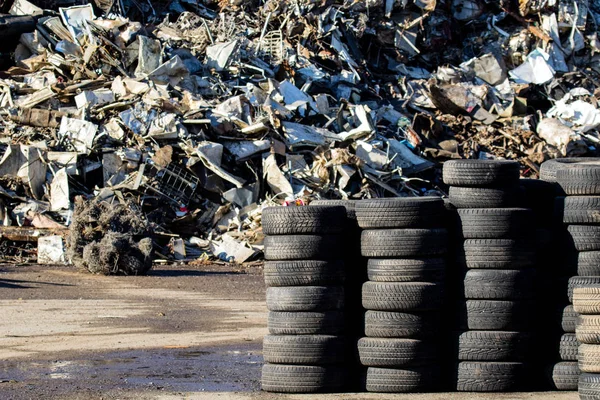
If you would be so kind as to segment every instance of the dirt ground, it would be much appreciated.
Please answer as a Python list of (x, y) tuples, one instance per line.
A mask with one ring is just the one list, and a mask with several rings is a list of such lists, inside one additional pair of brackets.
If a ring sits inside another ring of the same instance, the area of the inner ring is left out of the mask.
[(265, 289), (260, 268), (238, 269), (233, 266), (157, 267), (146, 277), (106, 277), (82, 273), (68, 267), (16, 266), (0, 266), (0, 400), (41, 399), (89, 400), (94, 399), (207, 399), (385, 399), (462, 400), (541, 399), (574, 400), (578, 398), (576, 393), (536, 393), (480, 394), (448, 393), (414, 395), (338, 394), (312, 396), (302, 395), (285, 396), (260, 392), (261, 342), (266, 331)]

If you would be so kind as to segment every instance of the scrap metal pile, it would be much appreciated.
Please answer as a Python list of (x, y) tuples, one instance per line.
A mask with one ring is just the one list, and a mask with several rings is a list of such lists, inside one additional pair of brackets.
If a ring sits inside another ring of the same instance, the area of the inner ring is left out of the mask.
[(76, 197), (115, 204), (135, 204), (154, 231), (155, 258), (186, 260), (215, 256), (228, 261), (243, 262), (257, 256), (261, 248), (260, 216), (262, 207), (296, 199), (412, 196), (443, 192), (439, 162), (455, 158), (506, 158), (520, 161), (522, 175), (536, 177), (541, 161), (559, 156), (597, 156), (600, 41), (597, 36), (600, 3), (587, 0), (510, 1), (456, 0), (369, 0), (365, 1), (297, 0), (183, 0), (167, 1), (97, 0), (92, 4), (18, 0), (0, 2), (8, 16), (0, 16), (1, 48), (0, 105), (2, 158), (0, 162), (0, 214), (2, 225), (57, 229), (70, 226)]

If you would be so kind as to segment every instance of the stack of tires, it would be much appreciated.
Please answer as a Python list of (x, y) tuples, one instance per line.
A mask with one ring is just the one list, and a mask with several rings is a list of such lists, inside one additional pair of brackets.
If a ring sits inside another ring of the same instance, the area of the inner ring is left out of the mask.
[(519, 184), (519, 164), (515, 162), (482, 160), (454, 160), (444, 163), (443, 174), (444, 182), (449, 185), (449, 201), (456, 209), (458, 224), (457, 231), (461, 236), (462, 244), (457, 246), (457, 281), (453, 286), (459, 289), (457, 296), (459, 303), (457, 351), (457, 363), (455, 386), (457, 391), (512, 391), (524, 389), (529, 379), (527, 362), (533, 341), (531, 321), (535, 316), (532, 300), (535, 296), (534, 286), (535, 276), (535, 246), (532, 240), (533, 215), (530, 209), (513, 208), (521, 203), (522, 189)]
[(345, 207), (347, 215), (346, 226), (343, 233), (344, 241), (344, 249), (343, 260), (346, 272), (344, 285), (345, 301), (344, 313), (345, 325), (344, 334), (347, 339), (347, 354), (348, 384), (346, 389), (350, 391), (357, 391), (362, 389), (362, 368), (359, 361), (357, 346), (357, 342), (364, 334), (364, 311), (361, 301), (361, 291), (363, 283), (367, 280), (367, 271), (366, 260), (361, 256), (360, 247), (360, 238), (361, 230), (357, 222), (355, 210), (356, 200), (315, 200), (310, 203), (310, 206), (318, 205), (341, 206)]
[(537, 289), (537, 320), (535, 332), (536, 338), (536, 355), (532, 360), (532, 371), (538, 373), (536, 381), (540, 382), (540, 387), (534, 389), (549, 390), (577, 390), (578, 371), (576, 363), (569, 361), (562, 361), (559, 355), (559, 347), (562, 335), (566, 332), (574, 332), (574, 321), (572, 317), (572, 308), (565, 308), (566, 300), (566, 289), (567, 281), (559, 277), (566, 275), (565, 263), (560, 261), (560, 254), (563, 249), (559, 234), (562, 229), (562, 220), (555, 218), (556, 198), (559, 194), (559, 188), (556, 183), (535, 179), (522, 179), (518, 182), (524, 190), (524, 206), (532, 210), (534, 218), (536, 253)]
[(365, 309), (365, 337), (359, 340), (358, 349), (361, 363), (368, 368), (366, 376), (366, 390), (372, 392), (407, 392), (430, 391), (438, 389), (440, 382), (440, 338), (443, 338), (440, 311), (442, 305), (443, 287), (446, 266), (444, 258), (447, 244), (447, 230), (443, 228), (445, 208), (442, 198), (427, 197), (363, 200), (356, 204), (356, 215), (359, 226), (363, 229), (361, 240), (362, 255), (368, 258), (368, 281), (363, 285), (362, 302)]
[[(573, 290), (576, 286), (581, 285), (600, 283), (600, 165), (596, 164), (590, 158), (576, 162), (562, 163), (557, 159), (556, 180), (561, 189), (566, 196), (562, 202), (562, 220), (566, 226), (566, 241), (562, 244), (563, 252), (569, 257), (565, 262), (566, 269), (571, 277), (568, 281), (568, 301), (572, 302)], [(566, 333), (561, 337), (560, 350), (561, 358), (571, 363), (563, 363), (563, 372), (570, 378), (569, 383), (572, 388), (575, 384), (578, 371), (577, 364), (579, 343), (575, 331), (577, 315), (570, 304), (565, 307), (563, 315), (563, 326)]]
[(591, 284), (575, 287), (573, 293), (573, 301), (574, 309), (579, 315), (576, 330), (577, 339), (581, 343), (578, 350), (579, 366), (582, 373), (579, 377), (578, 391), (581, 400), (595, 400), (600, 399), (600, 285), (596, 284)]
[(540, 310), (554, 310), (554, 316), (550, 319), (556, 323), (548, 327), (549, 334), (540, 339), (546, 342), (547, 348), (551, 350), (546, 353), (549, 358), (551, 382), (552, 388), (559, 390), (576, 390), (579, 377), (579, 369), (577, 363), (577, 341), (575, 335), (577, 315), (573, 310), (570, 298), (567, 294), (569, 279), (577, 274), (576, 261), (576, 250), (564, 223), (563, 218), (565, 193), (557, 182), (557, 172), (561, 169), (568, 168), (583, 161), (585, 159), (575, 158), (571, 159), (554, 159), (544, 162), (540, 169), (540, 181), (553, 185), (556, 194), (555, 209), (550, 220), (559, 221), (554, 227), (554, 243), (546, 249), (546, 255), (554, 259), (554, 262), (547, 263), (547, 271), (541, 278), (551, 277), (553, 282), (544, 282), (539, 286), (548, 288), (546, 306)]
[(344, 335), (344, 287), (345, 267), (341, 260), (345, 245), (343, 233), (346, 227), (346, 209), (341, 206), (271, 207), (263, 210), (262, 221), (263, 231), (265, 235), (264, 248), (265, 260), (264, 275), (267, 288), (268, 328), (270, 334), (264, 337), (263, 348), (264, 365), (262, 372), (262, 387), (264, 391), (295, 393), (338, 391), (344, 389), (346, 376), (346, 341)]

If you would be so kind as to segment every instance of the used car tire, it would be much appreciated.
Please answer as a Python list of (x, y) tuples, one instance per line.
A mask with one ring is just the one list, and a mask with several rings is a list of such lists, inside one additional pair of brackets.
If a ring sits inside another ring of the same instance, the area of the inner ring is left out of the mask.
[(577, 276), (600, 276), (600, 251), (581, 251), (578, 253), (577, 270)]
[(345, 278), (345, 271), (344, 262), (337, 260), (330, 261), (316, 260), (291, 260), (289, 261), (265, 261), (263, 272), (265, 283), (268, 287), (291, 286), (319, 286), (338, 285), (344, 282)]
[(413, 282), (404, 282), (400, 283), (392, 282), (364, 282), (362, 290), (362, 303), (364, 308), (368, 310), (389, 311), (406, 311), (404, 312), (437, 310), (441, 307), (443, 299), (443, 294), (442, 285), (435, 283)]
[(578, 361), (578, 351), (579, 343), (577, 339), (575, 334), (571, 333), (566, 333), (561, 336), (559, 348), (559, 352), (561, 360), (566, 361)]
[(342, 336), (326, 335), (266, 335), (263, 340), (263, 355), (264, 361), (268, 363), (281, 364), (318, 365), (329, 364), (338, 364), (345, 361), (345, 342)]
[(278, 207), (268, 207), (262, 210), (262, 228), (265, 235), (315, 234), (332, 234), (341, 233), (346, 226), (346, 209), (341, 206), (294, 206), (286, 207), (280, 206)]
[(427, 228), (439, 226), (444, 216), (445, 211), (443, 200), (438, 197), (419, 197), (413, 198), (404, 197), (402, 198), (390, 198), (362, 200), (356, 203), (356, 215), (359, 226), (364, 229), (407, 228)]
[(568, 305), (563, 308), (561, 323), (562, 328), (565, 333), (575, 333), (578, 319), (578, 313), (573, 310), (573, 305)]
[(264, 251), (265, 259), (270, 261), (287, 260), (320, 260), (343, 259), (343, 253), (341, 249), (343, 241), (341, 235), (273, 235), (265, 237), (264, 244)]
[(479, 362), (467, 361), (458, 363), (457, 386), (457, 391), (476, 392), (503, 392), (518, 391), (522, 386), (522, 380), (526, 372), (525, 364), (518, 362)]
[(512, 187), (494, 188), (478, 188), (451, 186), (449, 189), (449, 201), (458, 209), (464, 208), (468, 209), (477, 208), (493, 208), (512, 207), (520, 203), (520, 199), (522, 196), (522, 190), (516, 186)]
[(567, 228), (576, 250), (581, 251), (593, 251), (600, 250), (600, 226), (588, 225), (569, 225)]
[(535, 250), (533, 246), (513, 239), (466, 239), (463, 244), (464, 250), (464, 260), (467, 268), (506, 269), (519, 269), (534, 265), (535, 261)]
[(463, 282), (464, 286), (464, 299), (471, 299), (514, 300), (526, 299), (534, 297), (534, 280), (537, 272), (533, 269), (512, 270), (470, 269), (466, 274)]
[(333, 311), (313, 312), (279, 312), (271, 311), (268, 315), (268, 329), (270, 334), (275, 335), (334, 335), (342, 333), (344, 329), (344, 314), (342, 311), (332, 310)]
[(387, 338), (375, 338), (363, 337), (358, 342), (358, 348), (360, 360), (362, 365), (372, 367), (393, 367), (416, 366), (435, 362), (436, 358), (436, 353), (434, 343), (415, 339)]
[(444, 258), (423, 258), (419, 259), (369, 259), (367, 268), (368, 270), (368, 278), (370, 281), (383, 282), (434, 282), (443, 281), (445, 276), (446, 264)]
[(600, 315), (600, 285), (593, 285), (595, 286), (583, 287), (578, 287), (573, 289), (573, 307), (575, 312), (586, 315)]
[(343, 287), (327, 286), (300, 286), (296, 287), (273, 287), (267, 288), (266, 295), (267, 309), (270, 311), (323, 311), (341, 309), (344, 304), (344, 291)]
[(297, 365), (264, 364), (262, 368), (261, 386), (263, 391), (286, 393), (301, 393), (336, 392), (342, 390), (346, 376), (344, 367), (335, 365), (319, 366)]
[(414, 313), (408, 313), (384, 311), (378, 311), (368, 310), (365, 314), (365, 334), (369, 337), (398, 338), (419, 338), (437, 335), (437, 328), (440, 324), (440, 314), (428, 312)]
[(507, 360), (520, 361), (527, 358), (531, 347), (532, 337), (529, 333), (506, 331), (467, 331), (460, 334), (458, 338), (458, 361), (505, 361)]
[(600, 345), (590, 344), (581, 344), (578, 349), (578, 365), (581, 371), (582, 372), (600, 374)]
[(534, 225), (533, 214), (530, 209), (518, 208), (477, 208), (473, 209), (458, 209), (458, 213), (460, 226), (463, 238), (468, 239), (486, 239), (526, 237), (531, 235), (531, 230)]
[(568, 158), (560, 158), (548, 160), (542, 163), (540, 167), (540, 179), (549, 182), (557, 182), (557, 171), (563, 169), (569, 168), (575, 165), (599, 162), (598, 158), (592, 157), (570, 157)]
[(553, 388), (557, 390), (568, 391), (577, 391), (580, 372), (577, 362), (560, 362), (553, 365), (551, 375)]
[(518, 162), (502, 160), (451, 160), (445, 162), (443, 166), (443, 180), (445, 184), (452, 186), (472, 186), (476, 187), (481, 186), (495, 186), (513, 183), (519, 179), (519, 171), (520, 167)]
[(582, 195), (600, 195), (600, 165), (596, 164), (578, 164), (571, 167), (558, 170), (556, 175), (558, 183), (567, 195), (581, 196)]
[(597, 211), (600, 209), (600, 196), (569, 196), (564, 199), (563, 223), (568, 224), (577, 224), (581, 225), (594, 224), (600, 224), (600, 212)]
[(446, 253), (447, 243), (447, 231), (444, 229), (385, 229), (383, 230), (364, 230), (361, 235), (361, 252), (364, 257), (379, 258), (396, 258), (423, 257), (440, 255)]
[(573, 303), (573, 294), (574, 288), (579, 287), (593, 286), (600, 285), (600, 276), (574, 276), (569, 279), (568, 284), (568, 289), (567, 287), (569, 301)]
[(576, 335), (577, 339), (580, 343), (589, 344), (600, 345), (600, 315), (581, 315), (578, 317), (578, 321), (576, 329)]
[(427, 392), (435, 391), (439, 384), (440, 372), (438, 366), (426, 366), (422, 367), (405, 367), (401, 369), (395, 368), (388, 368), (368, 367), (366, 377), (366, 390), (370, 392), (389, 393), (402, 393)]
[(579, 377), (578, 388), (578, 392), (580, 400), (597, 400), (600, 396), (600, 374), (582, 373)]
[(519, 331), (528, 329), (533, 323), (529, 310), (531, 309), (531, 303), (524, 301), (494, 300), (468, 300), (459, 304), (459, 325), (461, 329), (468, 330), (488, 330), (492, 331), (501, 330), (510, 330)]

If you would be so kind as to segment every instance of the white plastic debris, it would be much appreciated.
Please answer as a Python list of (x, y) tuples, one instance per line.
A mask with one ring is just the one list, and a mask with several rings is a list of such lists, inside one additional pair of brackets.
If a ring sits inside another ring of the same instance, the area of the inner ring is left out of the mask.
[(600, 111), (593, 105), (582, 100), (576, 100), (568, 104), (563, 100), (556, 102), (555, 106), (550, 109), (547, 114), (550, 117), (556, 117), (564, 124), (578, 132), (586, 132), (599, 126), (600, 126)]
[(66, 259), (62, 237), (57, 235), (51, 236), (43, 236), (38, 238), (37, 243), (37, 262), (40, 264), (54, 264), (58, 265), (62, 264), (66, 264)]
[(523, 64), (509, 72), (510, 77), (517, 83), (526, 83), (543, 84), (553, 79), (555, 72), (548, 62), (549, 56), (543, 49), (538, 48), (528, 54), (527, 58)]
[(89, 154), (92, 148), (95, 137), (98, 130), (98, 126), (88, 121), (64, 117), (63, 116), (58, 133), (60, 139), (68, 141), (76, 150), (79, 154)]

